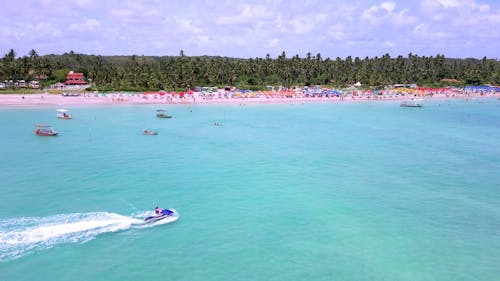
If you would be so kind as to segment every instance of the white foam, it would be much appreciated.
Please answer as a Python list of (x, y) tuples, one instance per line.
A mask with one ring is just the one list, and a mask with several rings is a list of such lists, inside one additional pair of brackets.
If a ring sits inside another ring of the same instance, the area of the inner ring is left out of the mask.
[(50, 248), (57, 244), (64, 243), (86, 242), (93, 239), (98, 235), (103, 233), (120, 231), (128, 229), (135, 225), (139, 225), (143, 224), (143, 220), (113, 213), (101, 212), (89, 213), (63, 214), (41, 218), (33, 218), (35, 217), (11, 219), (0, 221), (0, 261), (19, 257), (28, 253), (32, 250)]

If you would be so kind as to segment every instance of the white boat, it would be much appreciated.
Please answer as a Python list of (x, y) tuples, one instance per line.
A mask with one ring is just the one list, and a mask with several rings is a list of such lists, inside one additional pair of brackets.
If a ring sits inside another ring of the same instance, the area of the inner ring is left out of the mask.
[(56, 110), (57, 114), (57, 118), (62, 119), (72, 119), (72, 116), (67, 112), (70, 110), (64, 109), (58, 109)]
[(400, 106), (405, 107), (422, 107), (423, 105), (423, 99), (414, 99), (416, 98), (408, 100), (402, 101), (402, 102)]
[(167, 111), (162, 109), (158, 109), (157, 112), (156, 116), (160, 118), (172, 118), (172, 116), (167, 113)]
[(58, 131), (57, 133), (52, 126), (40, 124), (37, 124), (36, 127), (35, 134), (39, 136), (56, 136), (58, 135)]
[(159, 134), (155, 131), (151, 130), (144, 130), (143, 133), (145, 135), (157, 135)]

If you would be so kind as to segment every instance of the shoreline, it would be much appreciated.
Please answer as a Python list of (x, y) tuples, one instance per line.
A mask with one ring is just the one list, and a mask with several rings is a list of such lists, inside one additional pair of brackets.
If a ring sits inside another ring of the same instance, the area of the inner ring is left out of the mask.
[(44, 107), (48, 106), (61, 107), (75, 106), (122, 105), (202, 105), (222, 105), (226, 104), (231, 105), (264, 104), (293, 104), (316, 103), (340, 103), (363, 102), (378, 102), (399, 101), (408, 100), (414, 98), (422, 98), (426, 100), (474, 99), (500, 97), (500, 93), (485, 93), (447, 94), (441, 93), (424, 96), (403, 95), (391, 96), (378, 96), (368, 95), (352, 96), (352, 95), (328, 97), (308, 97), (304, 96), (286, 97), (282, 96), (238, 97), (211, 97), (189, 96), (182, 98), (178, 98), (138, 95), (117, 94), (107, 95), (98, 95), (66, 96), (51, 94), (0, 94), (0, 107)]

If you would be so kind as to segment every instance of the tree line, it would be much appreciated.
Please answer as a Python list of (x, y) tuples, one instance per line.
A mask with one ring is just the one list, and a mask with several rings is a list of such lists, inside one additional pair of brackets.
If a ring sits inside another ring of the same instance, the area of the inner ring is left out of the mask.
[(303, 59), (297, 55), (288, 58), (284, 51), (276, 59), (267, 54), (265, 58), (251, 58), (247, 59), (209, 56), (186, 56), (181, 49), (179, 56), (106, 56), (79, 54), (72, 51), (61, 55), (49, 55), (39, 56), (35, 50), (31, 50), (27, 55), (18, 58), (12, 49), (0, 59), (0, 81), (33, 80), (41, 80), (42, 85), (65, 81), (66, 74), (71, 70), (83, 73), (95, 90), (110, 91), (123, 91), (172, 90), (185, 89), (197, 86), (234, 86), (241, 89), (263, 89), (268, 85), (289, 87), (296, 86), (323, 85), (341, 87), (359, 82), (366, 86), (379, 87), (389, 84), (416, 84), (430, 86), (443, 86), (442, 78), (459, 79), (459, 85), (500, 84), (500, 62), (496, 59), (489, 59), (485, 57), (481, 59), (468, 58), (464, 59), (446, 58), (441, 54), (434, 56), (419, 56), (411, 53), (406, 56), (391, 57), (388, 53), (378, 57), (353, 58), (349, 56), (344, 59), (337, 57), (336, 59), (324, 58), (319, 53), (314, 56), (309, 52)]

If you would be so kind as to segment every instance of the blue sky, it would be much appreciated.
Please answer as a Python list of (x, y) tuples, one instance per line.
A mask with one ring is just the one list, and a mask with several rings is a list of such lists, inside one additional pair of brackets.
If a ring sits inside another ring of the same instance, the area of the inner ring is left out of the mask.
[(500, 0), (431, 0), (397, 1), (289, 0), (277, 1), (256, 0), (250, 1), (222, 0), (19, 0), (15, 1), (5, 1), (0, 9), (0, 55), (4, 56), (12, 47), (20, 57), (34, 48), (39, 54), (61, 54), (72, 50), (78, 53), (102, 55), (178, 55), (181, 49), (189, 56), (214, 55), (245, 58), (264, 57), (269, 53), (273, 58), (285, 51), (288, 58), (297, 54), (302, 58), (309, 52), (313, 55), (320, 53), (323, 58), (379, 56), (387, 53), (392, 56), (412, 54), (429, 56), (439, 54), (454, 58), (476, 57), (500, 58)]

